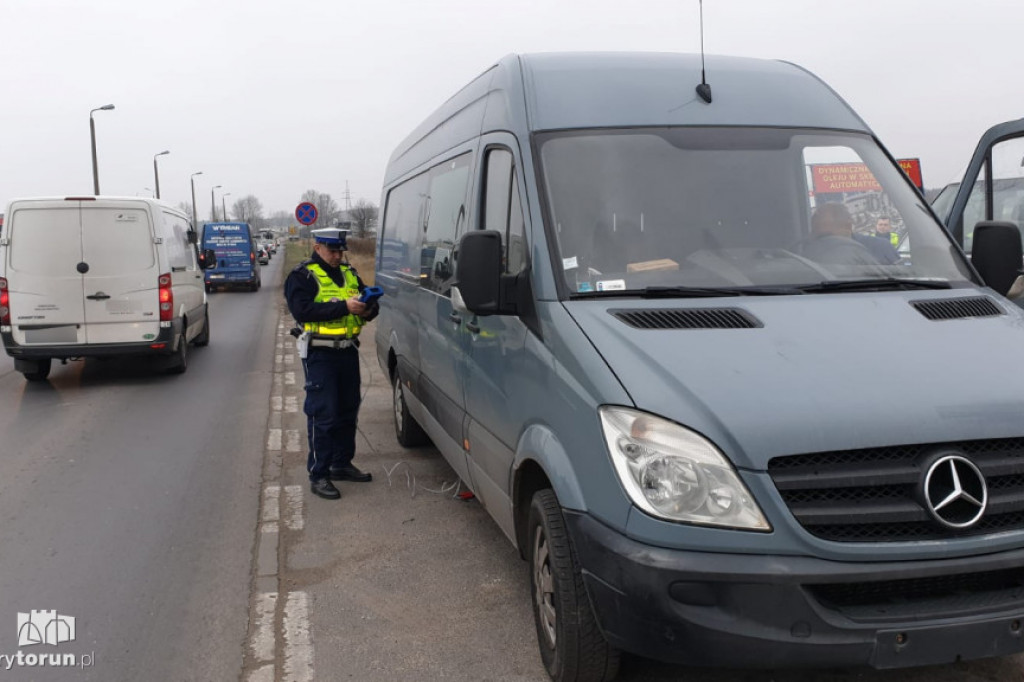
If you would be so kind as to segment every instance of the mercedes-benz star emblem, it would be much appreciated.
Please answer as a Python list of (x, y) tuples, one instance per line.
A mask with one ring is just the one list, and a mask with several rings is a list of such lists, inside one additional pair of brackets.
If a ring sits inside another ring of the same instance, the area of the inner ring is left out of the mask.
[(929, 467), (924, 480), (923, 491), (927, 509), (932, 516), (945, 527), (953, 529), (966, 529), (976, 524), (984, 514), (988, 501), (988, 492), (984, 476), (974, 463), (960, 455), (950, 454), (938, 458)]

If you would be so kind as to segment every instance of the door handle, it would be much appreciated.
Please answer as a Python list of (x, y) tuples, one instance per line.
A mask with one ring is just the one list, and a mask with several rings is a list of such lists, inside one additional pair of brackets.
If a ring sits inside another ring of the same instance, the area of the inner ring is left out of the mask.
[(449, 314), (448, 319), (452, 322), (456, 324), (461, 324), (462, 320), (461, 316), (454, 312)]
[(471, 333), (478, 334), (480, 331), (480, 327), (474, 323), (466, 322), (466, 327)]
[(101, 291), (97, 291), (95, 294), (86, 296), (87, 299), (94, 300), (105, 300), (111, 298), (110, 296)]

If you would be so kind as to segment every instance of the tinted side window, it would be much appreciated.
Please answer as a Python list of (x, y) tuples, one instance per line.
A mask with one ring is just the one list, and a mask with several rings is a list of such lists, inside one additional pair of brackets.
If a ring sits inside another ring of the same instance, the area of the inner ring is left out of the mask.
[(445, 295), (450, 288), (449, 281), (454, 274), (453, 252), (466, 215), (466, 200), (470, 177), (470, 154), (466, 154), (437, 166), (430, 171), (426, 221), (420, 264), (421, 270), (421, 282), (424, 286)]
[(522, 270), (526, 263), (526, 248), (523, 215), (518, 192), (518, 182), (515, 174), (514, 157), (508, 149), (497, 148), (488, 151), (486, 159), (486, 175), (484, 191), (484, 229), (495, 230), (502, 234), (504, 268), (506, 272), (514, 274)]
[(419, 246), (425, 219), (425, 196), (427, 188), (427, 174), (421, 174), (392, 189), (388, 194), (385, 207), (383, 228), (381, 236), (381, 271), (395, 273), (418, 278), (420, 273)]

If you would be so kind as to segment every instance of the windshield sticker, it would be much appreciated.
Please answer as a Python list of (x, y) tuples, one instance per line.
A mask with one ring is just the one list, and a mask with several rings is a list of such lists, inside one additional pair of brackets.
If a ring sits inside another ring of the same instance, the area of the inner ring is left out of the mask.
[(578, 283), (578, 292), (590, 292), (594, 290), (594, 287), (588, 282), (583, 282)]
[(563, 269), (566, 270), (574, 269), (578, 267), (577, 257), (573, 256), (573, 257), (563, 259)]
[(625, 280), (621, 279), (611, 280), (598, 281), (596, 285), (598, 291), (614, 291), (625, 290), (626, 288)]

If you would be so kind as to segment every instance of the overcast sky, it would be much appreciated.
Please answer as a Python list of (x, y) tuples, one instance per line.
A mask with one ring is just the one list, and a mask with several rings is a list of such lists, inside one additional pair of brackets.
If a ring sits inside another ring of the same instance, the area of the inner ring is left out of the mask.
[[(218, 206), (252, 193), (262, 201), (264, 214), (293, 209), (307, 188), (330, 193), (344, 209), (346, 182), (353, 203), (362, 197), (378, 204), (385, 165), (392, 150), (420, 121), (463, 85), (507, 53), (586, 50), (700, 52), (698, 0), (111, 0), (0, 0), (0, 212), (12, 197), (92, 193), (89, 111), (112, 102), (116, 110), (95, 112), (101, 193), (145, 196), (154, 186), (153, 155), (167, 149), (159, 161), (161, 197), (174, 204), (190, 200), (190, 174), (202, 171), (195, 179), (199, 216), (208, 215), (213, 185)], [(1024, 116), (1024, 43), (1024, 1), (1008, 0), (704, 0), (705, 49), (709, 53), (791, 60), (827, 81), (864, 118), (896, 158), (920, 157), (926, 187), (938, 187), (959, 178), (981, 133), (995, 123)]]

